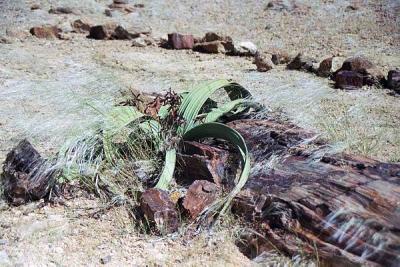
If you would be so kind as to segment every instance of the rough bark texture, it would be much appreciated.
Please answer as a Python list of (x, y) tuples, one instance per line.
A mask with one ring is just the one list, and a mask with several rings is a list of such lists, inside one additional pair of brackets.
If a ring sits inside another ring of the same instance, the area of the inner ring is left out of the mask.
[(53, 184), (54, 171), (45, 159), (44, 160), (31, 144), (26, 140), (22, 140), (17, 146), (8, 153), (5, 161), (3, 164), (3, 172), (1, 176), (1, 180), (6, 198), (7, 198), (12, 205), (20, 205), (30, 201), (40, 199), (46, 196), (49, 192)]
[(329, 148), (322, 142), (315, 141), (313, 133), (292, 125), (272, 120), (239, 120), (229, 124), (243, 135), (253, 156), (253, 162), (251, 175), (244, 188), (234, 201), (233, 211), (253, 223), (254, 227), (262, 236), (256, 239), (265, 246), (258, 246), (258, 254), (272, 246), (289, 255), (295, 255), (303, 252), (315, 255), (317, 249), (320, 260), (333, 266), (351, 266), (360, 264), (374, 266), (397, 266), (400, 261), (400, 164), (391, 164), (347, 154), (328, 154)]

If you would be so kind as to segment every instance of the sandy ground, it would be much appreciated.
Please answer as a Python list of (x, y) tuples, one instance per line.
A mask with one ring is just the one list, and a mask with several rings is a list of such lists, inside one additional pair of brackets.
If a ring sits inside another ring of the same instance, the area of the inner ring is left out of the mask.
[[(201, 54), (190, 51), (175, 51), (152, 47), (140, 48), (132, 47), (130, 41), (98, 41), (87, 39), (84, 34), (67, 33), (69, 40), (44, 40), (29, 36), (29, 27), (45, 24), (58, 25), (66, 32), (70, 31), (70, 22), (78, 18), (87, 18), (97, 23), (113, 21), (128, 27), (151, 28), (153, 36), (160, 37), (174, 31), (192, 33), (200, 36), (209, 30), (232, 36), (236, 41), (252, 41), (264, 52), (278, 47), (293, 54), (302, 51), (321, 60), (334, 54), (336, 67), (347, 57), (357, 54), (367, 55), (383, 72), (400, 66), (400, 4), (397, 0), (357, 1), (360, 9), (348, 11), (346, 7), (354, 1), (295, 1), (303, 8), (292, 11), (265, 10), (268, 1), (192, 1), (145, 1), (143, 7), (128, 15), (115, 13), (112, 18), (104, 16), (104, 10), (109, 1), (92, 0), (14, 1), (0, 0), (0, 35), (9, 38), (13, 43), (0, 45), (0, 162), (11, 147), (22, 138), (29, 138), (44, 155), (53, 155), (64, 141), (89, 129), (97, 120), (99, 115), (94, 108), (105, 110), (112, 105), (121, 90), (132, 88), (147, 92), (159, 92), (171, 88), (177, 91), (186, 90), (199, 81), (218, 78), (233, 79), (249, 89), (256, 98), (273, 109), (282, 111), (289, 118), (301, 126), (314, 129), (331, 140), (336, 148), (391, 161), (400, 161), (400, 97), (389, 94), (388, 90), (373, 87), (351, 92), (340, 91), (332, 88), (330, 81), (307, 73), (286, 70), (280, 66), (267, 73), (258, 73), (249, 58)], [(0, 211), (0, 264), (35, 266), (98, 265), (100, 258), (112, 253), (112, 265), (242, 265), (251, 264), (234, 246), (231, 239), (227, 239), (222, 248), (217, 249), (203, 240), (193, 242), (192, 250), (178, 239), (147, 242), (153, 237), (143, 237), (132, 231), (131, 226), (117, 221), (113, 210), (102, 219), (87, 218), (75, 208), (49, 207), (30, 210), (26, 208), (9, 208), (4, 206)], [(51, 6), (69, 6), (79, 10), (79, 15), (54, 15), (47, 12)], [(32, 11), (29, 6), (40, 2), (41, 9)], [(88, 205), (100, 205), (96, 200), (83, 200)]]

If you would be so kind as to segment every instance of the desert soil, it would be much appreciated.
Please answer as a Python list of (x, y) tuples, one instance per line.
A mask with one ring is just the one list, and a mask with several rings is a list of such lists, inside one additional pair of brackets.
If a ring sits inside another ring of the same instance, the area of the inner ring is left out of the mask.
[[(400, 97), (392, 94), (389, 90), (376, 87), (368, 87), (355, 91), (341, 91), (333, 88), (330, 81), (305, 72), (289, 71), (281, 65), (266, 73), (256, 72), (251, 58), (203, 54), (191, 51), (166, 50), (155, 46), (132, 47), (131, 41), (108, 41), (87, 39), (85, 34), (71, 33), (71, 22), (79, 18), (89, 19), (95, 23), (115, 22), (124, 26), (151, 29), (153, 37), (165, 37), (167, 33), (176, 31), (201, 36), (208, 30), (231, 36), (235, 41), (250, 41), (256, 44), (260, 51), (283, 49), (294, 55), (303, 52), (320, 60), (333, 55), (336, 69), (346, 57), (360, 54), (365, 55), (384, 72), (400, 66), (400, 3), (396, 0), (355, 1), (309, 0), (294, 1), (302, 8), (293, 11), (265, 10), (268, 1), (155, 0), (142, 2), (144, 6), (129, 14), (115, 13), (110, 17), (104, 16), (104, 10), (111, 1), (96, 0), (0, 1), (0, 35), (11, 42), (0, 46), (0, 161), (4, 160), (6, 154), (21, 138), (27, 138), (45, 155), (53, 155), (63, 142), (89, 129), (99, 118), (97, 110), (107, 110), (115, 101), (121, 91), (130, 88), (145, 92), (161, 92), (171, 88), (176, 91), (187, 90), (200, 81), (219, 78), (233, 79), (251, 91), (255, 98), (273, 110), (281, 112), (289, 119), (304, 127), (313, 129), (332, 141), (333, 148), (371, 156), (382, 160), (396, 162), (400, 161)], [(96, 218), (90, 215), (102, 204), (95, 199), (85, 197), (68, 202), (66, 206), (38, 206), (34, 204), (25, 207), (11, 208), (2, 203), (0, 209), (0, 266), (60, 266), (101, 265), (101, 259), (111, 255), (110, 266), (131, 265), (135, 266), (172, 265), (244, 266), (256, 264), (240, 253), (234, 244), (234, 231), (217, 230), (209, 237), (200, 236), (188, 241), (178, 237), (162, 238), (141, 235), (134, 231), (124, 210), (114, 209)], [(30, 35), (29, 28), (46, 24), (58, 25), (69, 40), (53, 40), (39, 39)], [(49, 7), (67, 6), (75, 8), (79, 14), (48, 14)], [(32, 4), (40, 4), (40, 9), (31, 10)], [(347, 9), (350, 4), (359, 6), (356, 10)]]

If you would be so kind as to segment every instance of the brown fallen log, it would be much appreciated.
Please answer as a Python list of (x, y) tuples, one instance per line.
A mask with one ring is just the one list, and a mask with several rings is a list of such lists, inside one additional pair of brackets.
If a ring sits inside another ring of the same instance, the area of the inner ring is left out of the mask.
[[(234, 200), (232, 211), (250, 223), (257, 234), (249, 235), (246, 254), (255, 257), (265, 251), (277, 249), (289, 256), (309, 254), (319, 258), (324, 266), (356, 266), (360, 265), (379, 266), (399, 266), (400, 260), (400, 164), (390, 164), (363, 157), (345, 154), (331, 154), (329, 144), (316, 138), (316, 134), (288, 123), (274, 120), (249, 120), (232, 121), (229, 125), (240, 132), (246, 141), (252, 156), (252, 167), (251, 174), (244, 188)], [(203, 144), (196, 146), (194, 141), (191, 146), (198, 149), (184, 152), (199, 160), (203, 157), (206, 164), (218, 156), (219, 150), (210, 148)], [(194, 172), (192, 164), (187, 163), (192, 179), (207, 179), (202, 172)], [(214, 150), (211, 156), (206, 153)]]
[(43, 159), (33, 146), (27, 141), (27, 140), (23, 140), (7, 154), (5, 162), (3, 164), (3, 172), (0, 177), (0, 181), (4, 191), (5, 196), (10, 203), (14, 205), (20, 205), (33, 200), (38, 200), (44, 198), (50, 191), (54, 184), (54, 179), (56, 171), (52, 163), (45, 159)]
[(253, 158), (253, 163), (250, 178), (234, 202), (233, 211), (253, 223), (255, 230), (262, 236), (257, 236), (259, 243), (264, 243), (264, 249), (274, 247), (289, 255), (294, 255), (303, 253), (316, 254), (326, 264), (332, 266), (343, 266), (362, 265), (400, 266), (400, 164), (390, 164), (367, 158), (346, 154), (329, 154), (329, 145), (315, 139), (315, 134), (290, 124), (272, 120), (238, 120), (229, 124), (241, 133), (246, 141)]

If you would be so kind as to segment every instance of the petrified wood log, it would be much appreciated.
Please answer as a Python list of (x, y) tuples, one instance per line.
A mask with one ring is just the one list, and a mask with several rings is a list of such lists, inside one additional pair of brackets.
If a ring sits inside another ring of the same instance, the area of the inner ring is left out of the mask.
[(303, 253), (316, 254), (327, 266), (351, 266), (355, 265), (384, 266), (399, 266), (400, 262), (400, 164), (390, 164), (363, 157), (345, 154), (329, 154), (329, 146), (315, 139), (315, 134), (290, 124), (272, 120), (238, 120), (229, 124), (243, 135), (252, 154), (253, 165), (250, 177), (244, 188), (234, 201), (233, 211), (253, 223), (255, 230), (260, 234), (257, 238), (260, 244), (267, 240), (258, 252), (273, 247), (289, 255), (294, 255)]
[(26, 140), (23, 140), (7, 154), (5, 162), (3, 164), (3, 172), (1, 176), (1, 181), (5, 195), (9, 202), (14, 205), (20, 205), (32, 200), (38, 200), (46, 196), (54, 184), (54, 175), (55, 171), (52, 167), (51, 163), (41, 157), (34, 147)]

